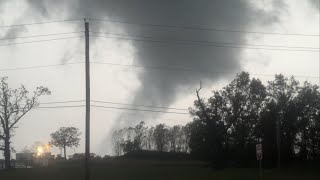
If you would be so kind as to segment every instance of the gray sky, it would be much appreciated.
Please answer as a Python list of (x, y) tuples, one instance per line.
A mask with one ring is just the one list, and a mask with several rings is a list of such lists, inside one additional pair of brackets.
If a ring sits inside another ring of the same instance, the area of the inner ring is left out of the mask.
[[(210, 41), (241, 44), (261, 44), (275, 46), (319, 47), (319, 36), (292, 36), (245, 33), (234, 33), (182, 28), (183, 29), (154, 26), (145, 26), (140, 24), (158, 24), (172, 26), (199, 27), (256, 32), (264, 32), (298, 34), (319, 34), (319, 1), (315, 0), (304, 1), (296, 0), (246, 0), (203, 0), (199, 1), (189, 0), (165, 0), (161, 1), (151, 0), (96, 1), (74, 0), (68, 1), (4, 0), (0, 2), (0, 26), (89, 17), (96, 19), (105, 19), (130, 23), (115, 23), (90, 20), (90, 31), (151, 37), (157, 40), (167, 41), (173, 39), (193, 41)], [(163, 70), (101, 64), (91, 64), (92, 100), (185, 108), (190, 107), (195, 98), (195, 90), (199, 85), (199, 80), (203, 82), (202, 96), (209, 97), (211, 91), (226, 85), (241, 70), (247, 71), (264, 82), (273, 78), (269, 76), (280, 72), (286, 75), (297, 75), (300, 82), (307, 80), (318, 84), (319, 68), (319, 52), (303, 52), (211, 47), (206, 46), (165, 43), (158, 43), (110, 38), (91, 37), (90, 60), (96, 62), (145, 66), (192, 68), (197, 71)], [(40, 102), (84, 100), (84, 64), (67, 65), (72, 62), (84, 62), (84, 39), (79, 37), (70, 39), (5, 46), (0, 46), (0, 69), (48, 65), (66, 63), (62, 66), (8, 71), (0, 71), (0, 76), (9, 76), (10, 86), (15, 87), (22, 83), (30, 90), (40, 85), (47, 86), (52, 92), (51, 96), (41, 98)], [(91, 141), (92, 151), (102, 155), (111, 154), (110, 133), (112, 129), (131, 125), (143, 120), (149, 125), (161, 122), (168, 124), (184, 124), (192, 120), (188, 115), (154, 113), (92, 108), (91, 120), (92, 128)], [(50, 133), (62, 126), (76, 126), (84, 133), (84, 108), (35, 109), (21, 120), (12, 144), (18, 151), (26, 146), (30, 146), (36, 141), (46, 142), (50, 140)], [(0, 28), (0, 38), (31, 36), (35, 35), (83, 31), (83, 21), (64, 22), (8, 28)], [(48, 37), (38, 37), (1, 41), (1, 44), (79, 36), (79, 34), (67, 34)], [(74, 150), (68, 150), (69, 153), (84, 151), (84, 134), (80, 147)], [(114, 37), (114, 35), (94, 34), (101, 36)], [(206, 73), (206, 71), (218, 72), (220, 73)], [(82, 103), (69, 103), (73, 105)]]

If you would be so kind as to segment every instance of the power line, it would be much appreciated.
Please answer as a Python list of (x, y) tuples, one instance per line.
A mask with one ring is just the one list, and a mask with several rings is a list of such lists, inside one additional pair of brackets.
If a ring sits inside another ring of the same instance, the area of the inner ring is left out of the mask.
[[(99, 62), (90, 62), (93, 64), (102, 64), (116, 66), (120, 66), (138, 68), (150, 69), (163, 70), (180, 71), (195, 72), (204, 73), (223, 74), (233, 74), (235, 75), (240, 73), (231, 72), (211, 71), (210, 71), (202, 69), (196, 69), (179, 67), (161, 66), (143, 66), (139, 65), (119, 64), (115, 63)], [(250, 73), (251, 75), (262, 76), (274, 77), (274, 75), (268, 74), (254, 74)], [(309, 78), (316, 78), (316, 79), (320, 78), (320, 77), (308, 76), (297, 76), (293, 75), (294, 77)]]
[(1, 40), (5, 40), (18, 39), (27, 38), (36, 37), (40, 37), (53, 36), (66, 34), (70, 34), (81, 33), (84, 31), (79, 31), (77, 32), (71, 32), (61, 33), (45, 34), (37, 35), (27, 36), (13, 37), (0, 39)]
[(40, 107), (36, 107), (33, 109), (49, 109), (64, 108), (72, 108), (81, 107), (85, 107), (85, 105), (71, 105), (69, 106), (52, 106), (44, 107), (38, 106)]
[[(298, 49), (296, 48), (305, 49), (312, 49), (317, 50), (320, 48), (312, 47), (307, 47), (289, 46), (276, 46), (270, 45), (252, 44), (237, 43), (221, 42), (213, 41), (195, 40), (191, 40), (173, 39), (161, 39), (162, 42), (162, 40), (173, 41), (171, 40), (176, 41), (190, 43), (209, 44), (209, 45), (214, 44), (230, 45), (247, 46), (267, 47), (284, 48), (291, 48)], [(94, 32), (90, 31), (91, 33), (98, 34), (114, 35), (118, 36), (135, 37), (147, 39), (154, 39), (154, 37), (148, 36), (135, 35), (127, 34), (110, 33), (98, 32)]]
[(68, 63), (54, 64), (50, 65), (34, 66), (25, 67), (6, 69), (0, 69), (0, 73), (2, 71), (11, 71), (16, 70), (31, 69), (40, 68), (51, 67), (60, 66), (69, 65), (78, 64), (82, 64), (85, 62), (76, 62), (72, 63)]
[(233, 46), (214, 44), (195, 43), (188, 42), (161, 40), (144, 39), (132, 38), (117, 37), (101, 36), (91, 35), (89, 36), (107, 38), (112, 39), (116, 39), (125, 40), (142, 42), (155, 43), (168, 44), (172, 44), (192, 46), (198, 46), (215, 47), (222, 48), (241, 49), (245, 49), (264, 50), (285, 51), (307, 52), (320, 52), (317, 50), (299, 49), (283, 49), (265, 48), (250, 47), (238, 46)]
[[(181, 114), (187, 114), (189, 113), (174, 112), (158, 111), (147, 110), (139, 109), (120, 108), (113, 107), (99, 106), (91, 105), (91, 107), (105, 108), (108, 109), (120, 109), (123, 110), (121, 109), (129, 110), (142, 111), (153, 112), (160, 113), (164, 113)], [(71, 106), (56, 106), (40, 107), (36, 107), (32, 109), (51, 109), (68, 108), (72, 108), (85, 107), (85, 105), (71, 105), (73, 106), (69, 105)], [(176, 120), (170, 119), (158, 119), (161, 120), (167, 120), (174, 121)], [(113, 111), (109, 111), (107, 112), (113, 112), (118, 113), (120, 112)], [(179, 121), (184, 122), (186, 121), (182, 121), (181, 120)]]
[(184, 26), (168, 25), (162, 24), (142, 23), (138, 23), (125, 21), (109, 20), (103, 19), (105, 20), (93, 18), (89, 18), (90, 20), (97, 21), (107, 22), (116, 23), (127, 24), (136, 25), (153, 27), (166, 28), (182, 29), (187, 30), (198, 30), (207, 31), (226, 32), (235, 33), (254, 34), (274, 35), (289, 36), (309, 36), (313, 37), (316, 36), (320, 36), (319, 34), (309, 34), (289, 33), (283, 33), (263, 32), (252, 31), (234, 30), (226, 29), (214, 28), (204, 27), (188, 26)]
[(178, 112), (168, 111), (152, 110), (143, 109), (129, 108), (118, 107), (104, 106), (90, 105), (93, 107), (103, 108), (110, 109), (116, 109), (125, 110), (140, 111), (148, 112), (161, 113), (179, 114), (187, 114), (189, 113)]
[[(91, 102), (102, 103), (111, 104), (122, 105), (142, 107), (155, 108), (167, 109), (180, 110), (189, 110), (186, 108), (173, 108), (161, 106), (142, 105), (132, 104), (127, 103), (123, 103), (107, 101), (101, 101), (91, 100)], [(40, 105), (43, 104), (54, 104), (71, 103), (76, 103), (83, 102), (86, 100), (74, 100), (70, 101), (60, 101), (50, 102), (46, 102), (40, 103)]]
[(156, 106), (146, 105), (130, 104), (125, 103), (121, 103), (106, 101), (98, 101), (92, 100), (92, 102), (104, 103), (108, 104), (112, 104), (123, 105), (143, 107), (152, 108), (168, 109), (179, 110), (189, 110), (185, 108), (173, 108), (161, 106)]
[(75, 36), (73, 37), (69, 37), (59, 38), (51, 39), (43, 40), (29, 41), (25, 42), (13, 43), (4, 44), (0, 44), (0, 46), (8, 46), (13, 45), (24, 44), (33, 43), (42, 42), (53, 41), (67, 39), (82, 37), (84, 36)]
[[(191, 119), (189, 120), (185, 118), (183, 119), (185, 120), (181, 119), (169, 119), (159, 118), (155, 118), (156, 120), (169, 121), (177, 121), (185, 123), (190, 122), (190, 120), (193, 120)], [(131, 113), (127, 112), (120, 112), (123, 114), (131, 115), (135, 115), (139, 116), (142, 114), (137, 114), (137, 112), (129, 112)], [(100, 110), (108, 112), (117, 113), (119, 113), (119, 111), (116, 111), (104, 109), (98, 109)], [(147, 120), (150, 118), (144, 118)], [(140, 111), (139, 113), (141, 113)]]
[(83, 102), (86, 100), (74, 100), (70, 101), (60, 101), (50, 102), (46, 102), (40, 103), (40, 105), (43, 104), (55, 104), (68, 103), (72, 103)]
[(65, 20), (60, 20), (52, 21), (40, 22), (32, 23), (18, 24), (8, 25), (0, 26), (0, 28), (8, 28), (12, 27), (27, 26), (33, 25), (48, 24), (53, 23), (64, 22), (77, 21), (84, 20), (82, 19), (67, 19)]
[[(188, 68), (179, 67), (161, 66), (145, 66), (137, 65), (121, 64), (102, 62), (90, 62), (93, 64), (100, 64), (116, 66), (120, 66), (138, 68), (150, 69), (163, 70), (174, 70), (183, 71), (196, 72), (203, 73), (224, 74), (233, 74), (235, 75), (239, 73), (233, 72), (224, 72), (212, 71), (197, 69), (199, 70)], [(12, 71), (16, 70), (33, 69), (41, 68), (52, 67), (77, 64), (82, 64), (85, 62), (75, 62), (71, 63), (65, 63), (48, 65), (36, 66), (22, 67), (16, 68), (0, 69), (0, 73), (2, 71)], [(319, 79), (320, 77), (312, 76), (303, 76), (293, 75), (294, 77), (307, 78)], [(257, 74), (249, 73), (252, 75), (261, 76), (274, 77), (274, 75), (268, 74)]]

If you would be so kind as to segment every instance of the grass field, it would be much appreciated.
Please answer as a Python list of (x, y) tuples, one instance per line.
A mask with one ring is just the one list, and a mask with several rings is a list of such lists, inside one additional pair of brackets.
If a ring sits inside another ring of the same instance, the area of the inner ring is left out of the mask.
[[(199, 180), (203, 179), (230, 180), (258, 180), (258, 169), (247, 169), (243, 168), (233, 169), (215, 170), (205, 167), (203, 163), (199, 162), (148, 161), (134, 160), (105, 160), (93, 162), (91, 172), (92, 176), (92, 180), (150, 180), (175, 180), (179, 179), (186, 180)], [(20, 169), (4, 170), (0, 170), (0, 180), (79, 180), (83, 179), (83, 170), (79, 162), (58, 162), (51, 164), (51, 166), (47, 168)], [(264, 180), (315, 180), (320, 179), (320, 172), (315, 169), (307, 169), (290, 168), (279, 170), (269, 169), (264, 170), (263, 177)]]

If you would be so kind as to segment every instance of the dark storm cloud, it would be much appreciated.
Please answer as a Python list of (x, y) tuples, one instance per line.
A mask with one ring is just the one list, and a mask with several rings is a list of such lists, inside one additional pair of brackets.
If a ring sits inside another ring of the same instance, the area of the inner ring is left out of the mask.
[(318, 12), (319, 14), (319, 9), (320, 5), (318, 4), (320, 4), (320, 0), (309, 0), (309, 1), (314, 7)]
[[(1, 39), (9, 39), (5, 41), (7, 42), (6, 43), (10, 42), (14, 40), (13, 38), (17, 37), (21, 33), (26, 31), (26, 29), (25, 27), (22, 27), (18, 28), (1, 28), (0, 30), (3, 34), (0, 38)], [(3, 14), (4, 9), (6, 5), (7, 2), (8, 4), (8, 1), (0, 0), (0, 15)], [(0, 26), (5, 26), (9, 24), (3, 24), (5, 23), (1, 22), (1, 17), (0, 20)], [(20, 19), (19, 19), (14, 22), (19, 22)]]
[[(277, 22), (278, 11), (284, 4), (279, 1), (272, 1), (276, 9), (272, 12), (267, 13), (262, 10), (257, 10), (249, 1), (239, 0), (138, 0), (125, 0), (67, 1), (49, 1), (41, 2), (34, 0), (28, 0), (32, 10), (37, 9), (40, 14), (44, 16), (53, 17), (50, 13), (51, 9), (60, 9), (68, 12), (71, 18), (90, 17), (100, 19), (110, 19), (122, 21), (155, 24), (159, 24), (180, 26), (214, 27), (226, 29), (233, 29), (248, 30), (252, 24), (271, 24)], [(176, 101), (177, 97), (183, 95), (191, 86), (194, 90), (195, 85), (201, 80), (205, 80), (213, 82), (218, 79), (229, 77), (230, 75), (219, 73), (205, 73), (206, 71), (221, 72), (239, 72), (241, 69), (240, 56), (241, 50), (193, 45), (179, 45), (170, 43), (162, 44), (132, 41), (136, 51), (134, 59), (136, 64), (144, 66), (173, 67), (191, 68), (201, 72), (188, 72), (173, 70), (146, 70), (139, 72), (139, 78), (142, 85), (135, 93), (133, 103), (163, 106), (168, 106)], [(221, 42), (244, 43), (244, 34), (182, 29), (175, 29), (155, 27), (138, 26), (130, 24), (118, 24), (111, 24), (120, 27), (128, 34), (140, 35), (153, 37), (158, 40), (175, 39), (214, 41)], [(103, 31), (107, 24), (98, 22), (92, 22), (95, 31)]]

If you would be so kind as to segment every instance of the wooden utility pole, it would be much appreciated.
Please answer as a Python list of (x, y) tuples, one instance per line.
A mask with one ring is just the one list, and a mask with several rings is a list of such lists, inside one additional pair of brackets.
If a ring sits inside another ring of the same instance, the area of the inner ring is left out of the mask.
[(281, 164), (281, 133), (280, 135), (281, 131), (281, 122), (283, 118), (283, 115), (282, 106), (280, 112), (280, 117), (278, 117), (277, 124), (277, 135), (276, 133), (277, 137), (277, 167), (280, 168)]
[(90, 71), (89, 52), (89, 22), (86, 21), (86, 19), (84, 19), (85, 23), (85, 70), (86, 90), (86, 114), (85, 133), (85, 164), (84, 162), (85, 170), (85, 180), (90, 180), (90, 168), (89, 164), (90, 156)]

